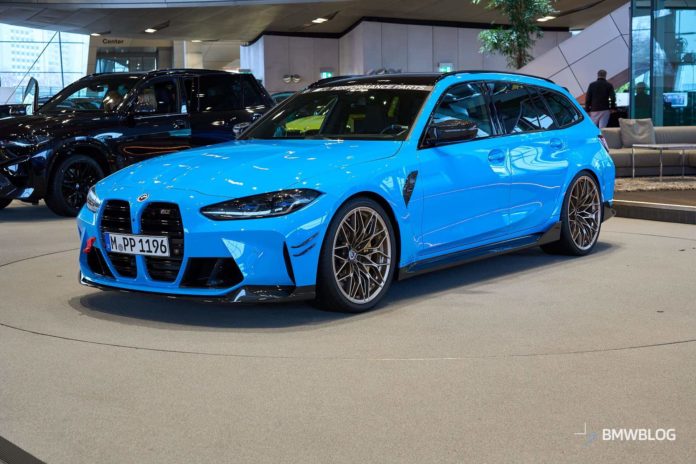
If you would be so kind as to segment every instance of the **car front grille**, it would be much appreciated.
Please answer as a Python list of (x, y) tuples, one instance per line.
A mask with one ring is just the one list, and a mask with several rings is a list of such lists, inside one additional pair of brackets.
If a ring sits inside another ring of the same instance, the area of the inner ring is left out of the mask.
[[(101, 230), (102, 236), (107, 232), (126, 234), (132, 234), (132, 225), (129, 202), (120, 200), (110, 200), (105, 204), (101, 220)], [(129, 277), (133, 278), (137, 276), (137, 269), (135, 256), (110, 252), (107, 255), (118, 274), (125, 277)]]
[(146, 207), (141, 216), (141, 235), (164, 236), (169, 237), (170, 257), (144, 257), (149, 276), (154, 280), (169, 282), (175, 281), (182, 265), (184, 253), (184, 235), (183, 224), (179, 208), (176, 204), (159, 202), (153, 202)]

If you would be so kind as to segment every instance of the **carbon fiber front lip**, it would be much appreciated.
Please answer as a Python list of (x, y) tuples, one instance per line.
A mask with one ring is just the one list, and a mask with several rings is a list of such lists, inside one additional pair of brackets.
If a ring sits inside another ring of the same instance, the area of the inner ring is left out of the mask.
[(79, 272), (79, 281), (81, 285), (108, 291), (117, 291), (127, 293), (133, 293), (164, 297), (172, 299), (180, 299), (204, 302), (231, 303), (248, 303), (246, 304), (277, 302), (300, 301), (315, 299), (316, 294), (315, 286), (275, 286), (271, 285), (267, 286), (243, 286), (225, 295), (221, 296), (177, 295), (162, 292), (141, 290), (131, 290), (92, 281), (85, 278), (83, 274)]

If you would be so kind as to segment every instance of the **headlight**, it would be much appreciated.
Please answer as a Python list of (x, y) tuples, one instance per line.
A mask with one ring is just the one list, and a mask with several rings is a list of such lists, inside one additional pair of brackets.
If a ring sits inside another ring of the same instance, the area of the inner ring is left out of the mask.
[(281, 216), (300, 209), (309, 204), (322, 194), (321, 192), (310, 189), (291, 189), (240, 198), (208, 206), (201, 209), (201, 213), (212, 220), (225, 220), (246, 219)]
[(95, 191), (95, 187), (93, 185), (88, 192), (85, 204), (88, 210), (95, 213), (98, 211), (101, 204), (101, 199), (97, 195)]

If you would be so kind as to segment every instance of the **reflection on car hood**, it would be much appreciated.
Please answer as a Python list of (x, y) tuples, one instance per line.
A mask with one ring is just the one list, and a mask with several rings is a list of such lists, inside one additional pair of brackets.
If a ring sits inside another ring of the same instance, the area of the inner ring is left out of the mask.
[[(396, 141), (314, 140), (296, 140), (266, 141), (255, 140), (251, 141), (239, 141), (189, 150), (145, 161), (126, 168), (110, 176), (98, 184), (97, 189), (100, 196), (108, 198), (110, 191), (115, 197), (125, 190), (138, 187), (143, 192), (154, 193), (158, 188), (189, 190), (213, 196), (233, 198), (293, 187), (309, 186), (321, 189), (321, 184), (328, 176), (321, 178), (323, 174), (335, 173), (354, 165), (392, 156), (397, 152), (403, 142)], [(304, 184), (312, 178), (312, 185)]]

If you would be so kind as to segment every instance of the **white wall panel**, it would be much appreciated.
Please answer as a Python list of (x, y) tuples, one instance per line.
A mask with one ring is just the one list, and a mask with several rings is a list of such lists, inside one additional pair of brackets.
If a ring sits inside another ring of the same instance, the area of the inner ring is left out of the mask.
[(364, 72), (368, 72), (382, 68), (382, 23), (366, 21), (361, 24), (362, 28), (363, 65)]
[(459, 50), (458, 29), (451, 27), (433, 27), (433, 57), (432, 70), (437, 72), (439, 63), (446, 62), (452, 63), (455, 70), (460, 69), (459, 60)]
[(480, 52), (480, 42), (478, 41), (479, 29), (458, 29), (458, 69), (482, 69), (484, 61), (483, 56)]
[(382, 33), (382, 68), (401, 70), (405, 72), (408, 68), (408, 28), (406, 25), (398, 24), (383, 23), (381, 31)]
[(577, 78), (584, 92), (588, 85), (597, 78), (597, 73), (598, 69), (602, 68), (606, 70), (609, 77), (614, 76), (626, 70), (628, 64), (623, 60), (618, 60), (617, 57), (627, 57), (629, 50), (625, 43), (621, 37), (617, 37), (606, 45), (594, 51), (572, 65), (573, 72)]
[(407, 45), (408, 53), (408, 72), (432, 72), (433, 54), (433, 28), (430, 26), (407, 25), (408, 37)]

